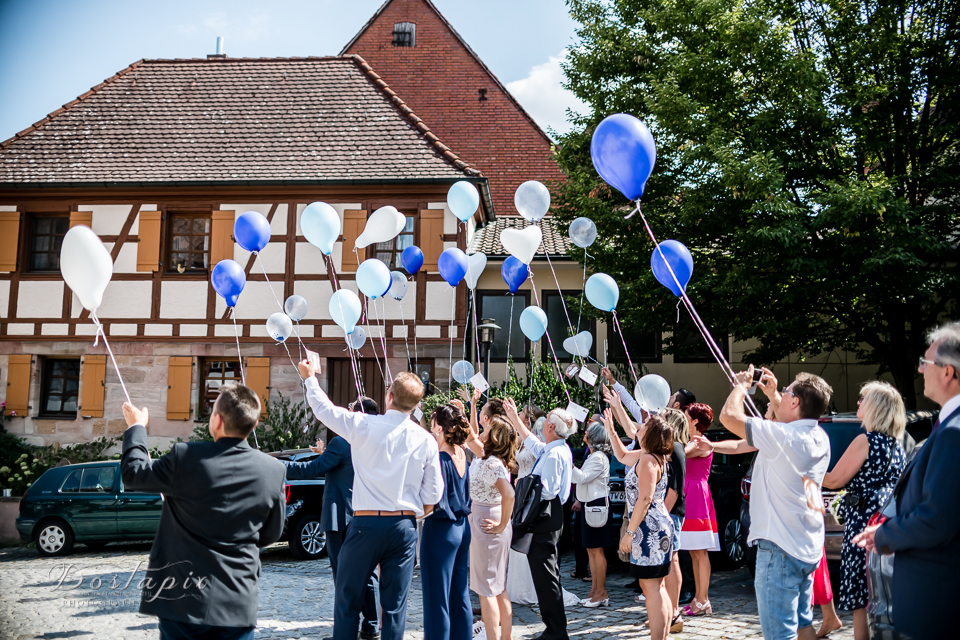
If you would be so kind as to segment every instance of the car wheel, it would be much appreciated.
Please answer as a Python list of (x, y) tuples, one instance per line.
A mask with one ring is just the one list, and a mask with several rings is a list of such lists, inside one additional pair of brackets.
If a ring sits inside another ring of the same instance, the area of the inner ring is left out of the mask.
[(719, 539), (721, 551), (711, 553), (711, 562), (716, 564), (717, 569), (723, 570), (740, 568), (744, 563), (744, 557), (746, 548), (745, 532), (737, 514), (725, 514), (719, 521)]
[(303, 560), (315, 560), (322, 556), (326, 548), (326, 534), (322, 529), (319, 517), (314, 515), (308, 515), (298, 521), (290, 535), (289, 544), (292, 554), (297, 558)]
[(61, 520), (50, 520), (43, 523), (38, 527), (35, 539), (38, 552), (43, 556), (48, 557), (62, 556), (67, 554), (72, 550), (74, 543), (74, 534), (67, 523)]

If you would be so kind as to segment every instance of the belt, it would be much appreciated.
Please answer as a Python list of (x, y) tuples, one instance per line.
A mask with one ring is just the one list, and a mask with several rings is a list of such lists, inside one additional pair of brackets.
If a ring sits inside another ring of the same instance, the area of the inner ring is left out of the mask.
[(415, 517), (415, 512), (411, 511), (394, 511), (372, 510), (360, 510), (358, 511), (354, 511), (354, 516), (383, 516), (387, 517), (406, 516)]

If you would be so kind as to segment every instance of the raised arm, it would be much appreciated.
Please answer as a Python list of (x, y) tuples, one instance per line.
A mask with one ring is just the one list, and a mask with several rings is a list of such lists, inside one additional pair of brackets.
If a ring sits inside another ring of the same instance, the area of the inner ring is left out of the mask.
[(750, 365), (747, 370), (735, 374), (736, 383), (733, 387), (720, 414), (720, 421), (723, 426), (740, 438), (746, 438), (746, 428), (745, 424), (747, 417), (743, 405), (745, 394), (745, 385), (752, 384), (753, 370), (753, 365)]
[(341, 438), (334, 438), (329, 447), (319, 456), (311, 461), (303, 462), (280, 461), (286, 466), (287, 479), (294, 480), (313, 479), (324, 475), (329, 471), (343, 464), (350, 456), (349, 445)]
[(690, 443), (695, 443), (698, 449), (705, 453), (714, 452), (729, 455), (733, 455), (749, 453), (757, 451), (758, 449), (748, 444), (745, 439), (714, 442), (709, 440), (703, 436), (698, 435), (693, 437)]
[(611, 393), (607, 388), (603, 389), (604, 400), (609, 404), (613, 411), (613, 415), (623, 428), (628, 438), (634, 439), (638, 431), (637, 425), (633, 422), (627, 414), (624, 408), (620, 397), (616, 393)]
[(174, 495), (176, 463), (181, 449), (186, 443), (175, 444), (168, 453), (156, 460), (151, 460), (148, 451), (148, 444), (146, 428), (149, 418), (147, 409), (136, 409), (131, 403), (124, 403), (122, 408), (128, 427), (123, 436), (122, 454), (120, 467), (124, 486), (129, 490)]
[(365, 418), (365, 414), (358, 412), (352, 412), (344, 408), (335, 406), (325, 392), (321, 389), (315, 376), (316, 372), (308, 360), (303, 360), (298, 367), (304, 382), (305, 390), (308, 404), (320, 422), (330, 427), (348, 443), (353, 442), (356, 436), (357, 429)]
[(603, 424), (608, 434), (615, 457), (622, 463), (627, 466), (635, 464), (639, 460), (643, 453), (642, 451), (628, 451), (623, 444), (613, 425), (612, 411), (608, 407), (603, 414)]
[(508, 420), (514, 427), (520, 436), (521, 440), (525, 440), (532, 435), (532, 433), (520, 416), (515, 402), (513, 398), (506, 398), (503, 402), (504, 409), (506, 412)]

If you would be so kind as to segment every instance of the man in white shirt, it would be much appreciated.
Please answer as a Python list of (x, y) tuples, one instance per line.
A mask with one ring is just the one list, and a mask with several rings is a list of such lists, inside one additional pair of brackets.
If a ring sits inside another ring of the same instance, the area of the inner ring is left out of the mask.
[(331, 428), (350, 444), (355, 475), (353, 493), (353, 518), (347, 527), (339, 557), (339, 565), (350, 569), (337, 573), (333, 640), (357, 640), (367, 579), (379, 565), (382, 615), (381, 636), (384, 640), (402, 640), (405, 627), (407, 599), (414, 569), (417, 537), (416, 517), (424, 515), (424, 505), (436, 505), (444, 490), (436, 439), (409, 418), (422, 398), (424, 387), (418, 376), (409, 372), (398, 373), (386, 396), (386, 412), (382, 415), (371, 415), (349, 411), (332, 403), (315, 378), (316, 372), (307, 359), (298, 366), (304, 381), (308, 403), (318, 419)]
[(807, 491), (819, 491), (830, 462), (830, 446), (828, 436), (818, 425), (818, 418), (827, 411), (832, 389), (821, 377), (803, 372), (780, 394), (770, 393), (776, 421), (746, 417), (743, 406), (745, 391), (753, 381), (753, 365), (736, 375), (737, 384), (728, 398), (720, 416), (722, 425), (758, 450), (752, 477), (750, 508), (751, 523), (748, 544), (758, 545), (755, 580), (755, 588), (764, 639), (775, 640), (814, 637), (812, 610), (813, 574), (821, 559), (824, 540), (823, 514), (810, 504)]

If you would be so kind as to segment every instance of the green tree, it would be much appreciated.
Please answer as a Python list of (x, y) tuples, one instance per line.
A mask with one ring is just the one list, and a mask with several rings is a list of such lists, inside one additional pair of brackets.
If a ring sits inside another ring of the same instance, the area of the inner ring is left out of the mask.
[[(916, 357), (924, 351), (924, 332), (958, 310), (960, 217), (957, 210), (960, 161), (956, 96), (960, 82), (957, 0), (830, 0), (821, 3), (779, 0), (567, 0), (581, 40), (565, 64), (568, 87), (591, 106), (591, 113), (574, 118), (575, 130), (561, 138), (557, 159), (569, 179), (553, 188), (560, 221), (584, 215), (594, 219), (600, 233), (588, 266), (611, 274), (622, 287), (618, 314), (625, 325), (641, 331), (676, 331), (676, 299), (653, 279), (649, 264), (652, 247), (638, 216), (625, 221), (627, 201), (601, 181), (590, 161), (589, 142), (595, 125), (613, 112), (632, 113), (646, 122), (657, 140), (658, 160), (641, 205), (660, 239), (675, 238), (690, 247), (696, 266), (688, 292), (715, 335), (733, 334), (737, 340), (758, 339), (761, 346), (744, 358), (769, 363), (796, 352), (807, 356), (841, 348), (891, 374), (910, 407), (915, 407)], [(682, 351), (693, 327), (688, 319), (665, 345), (667, 352)]]

